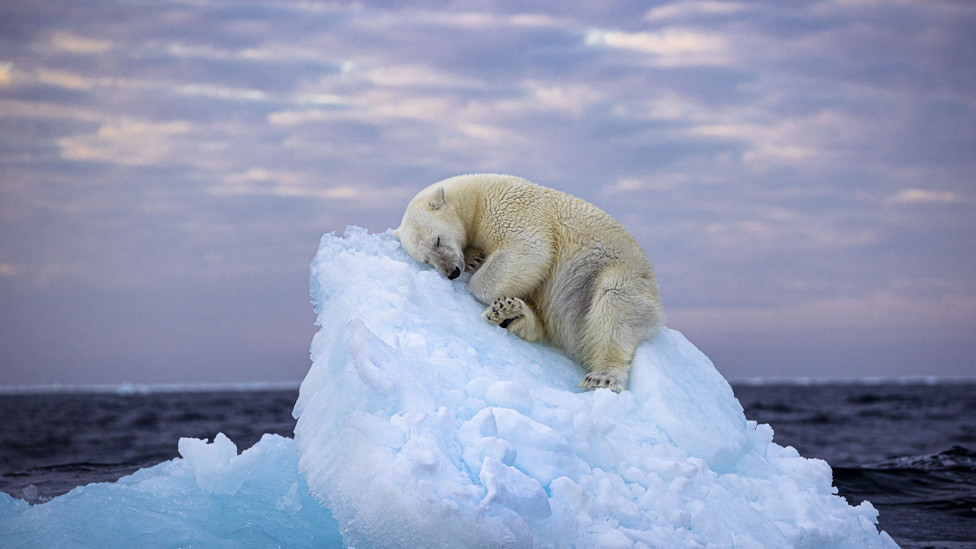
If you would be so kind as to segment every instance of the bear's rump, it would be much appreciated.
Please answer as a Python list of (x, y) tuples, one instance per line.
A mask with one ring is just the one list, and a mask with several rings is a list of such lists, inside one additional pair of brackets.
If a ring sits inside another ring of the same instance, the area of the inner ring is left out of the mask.
[[(653, 305), (657, 302), (656, 284), (649, 263), (642, 253), (637, 260), (631, 255), (609, 253), (604, 249), (564, 258), (556, 263), (549, 281), (540, 290), (536, 304), (543, 320), (547, 339), (580, 360), (590, 356), (593, 351), (588, 346), (617, 330), (646, 333), (648, 337), (655, 332), (660, 321), (660, 310)], [(595, 303), (606, 296), (612, 298), (611, 310), (594, 311)], [(598, 314), (599, 319), (590, 319), (591, 314)], [(595, 328), (600, 334), (587, 333)]]

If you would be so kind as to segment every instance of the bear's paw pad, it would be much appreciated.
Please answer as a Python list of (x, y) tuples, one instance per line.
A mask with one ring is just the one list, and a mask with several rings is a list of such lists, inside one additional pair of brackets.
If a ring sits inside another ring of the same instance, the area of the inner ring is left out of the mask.
[(524, 317), (525, 315), (524, 309), (526, 305), (520, 298), (506, 297), (497, 299), (492, 305), (485, 309), (482, 315), (485, 320), (492, 324), (497, 325), (503, 328), (507, 328), (512, 322)]

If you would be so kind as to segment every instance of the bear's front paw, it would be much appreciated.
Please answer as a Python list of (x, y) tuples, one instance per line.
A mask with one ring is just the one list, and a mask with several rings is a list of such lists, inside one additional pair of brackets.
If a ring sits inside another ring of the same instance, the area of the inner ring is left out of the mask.
[(499, 298), (489, 307), (482, 313), (483, 318), (492, 324), (497, 325), (503, 328), (507, 328), (513, 322), (524, 317), (526, 305), (521, 299), (510, 297), (508, 298)]
[(465, 254), (466, 258), (465, 272), (473, 274), (475, 272), (481, 267), (485, 260), (485, 256), (483, 252), (477, 250), (473, 255), (466, 252)]
[(618, 370), (614, 369), (608, 369), (588, 373), (579, 385), (579, 387), (589, 390), (600, 388), (607, 388), (617, 393), (619, 393), (626, 388), (627, 382), (627, 376)]

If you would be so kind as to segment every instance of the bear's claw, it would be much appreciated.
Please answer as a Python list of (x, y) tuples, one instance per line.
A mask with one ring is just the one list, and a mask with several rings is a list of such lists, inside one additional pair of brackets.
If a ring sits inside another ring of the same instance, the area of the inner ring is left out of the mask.
[[(466, 262), (465, 271), (472, 274), (478, 270), (481, 267), (485, 260), (485, 256), (483, 252), (477, 251), (473, 253), (477, 254), (472, 256)], [(465, 256), (467, 257), (471, 254), (466, 251)]]
[(587, 374), (579, 385), (579, 387), (590, 390), (600, 388), (607, 388), (617, 393), (619, 393), (626, 388), (626, 379), (622, 378), (619, 374), (611, 370), (601, 370), (599, 371), (591, 372)]

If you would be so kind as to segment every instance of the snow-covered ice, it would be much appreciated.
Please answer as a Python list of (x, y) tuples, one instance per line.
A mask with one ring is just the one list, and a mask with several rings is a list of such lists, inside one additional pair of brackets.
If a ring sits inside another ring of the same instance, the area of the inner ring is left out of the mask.
[(469, 293), (465, 276), (453, 282), (409, 259), (389, 233), (376, 235), (351, 227), (343, 238), (326, 235), (312, 264), (312, 295), (321, 329), (311, 343), (313, 365), (303, 384), (295, 410), (299, 467), (313, 494), (333, 512), (346, 543), (358, 547), (816, 547), (852, 548), (895, 547), (891, 538), (876, 531), (877, 511), (866, 501), (855, 508), (835, 494), (829, 465), (773, 443), (771, 427), (747, 421), (729, 385), (705, 356), (676, 331), (666, 329), (637, 351), (629, 390), (619, 395), (604, 389), (586, 393), (576, 388), (584, 372), (555, 348), (523, 341), (502, 329), (488, 325), (478, 316), (483, 308)]
[(243, 547), (343, 547), (336, 523), (329, 512), (308, 494), (307, 484), (297, 471), (298, 456), (292, 439), (268, 434), (252, 447), (238, 455), (236, 445), (220, 433), (212, 443), (187, 437), (179, 441), (180, 458), (138, 471), (113, 483), (101, 483), (80, 487), (42, 504), (31, 506), (25, 501), (0, 493), (0, 548), (165, 548), (188, 547), (237, 549)]
[(867, 502), (852, 507), (834, 492), (829, 465), (773, 443), (772, 428), (747, 420), (729, 385), (704, 355), (676, 331), (666, 329), (638, 349), (629, 390), (618, 395), (607, 390), (580, 391), (581, 369), (557, 350), (542, 344), (528, 343), (480, 319), (481, 305), (469, 294), (465, 276), (453, 282), (409, 259), (392, 236), (350, 227), (345, 236), (326, 235), (312, 264), (311, 289), (320, 328), (311, 345), (312, 363), (294, 410), (298, 419), (294, 440), (268, 435), (241, 455), (225, 436), (210, 443), (189, 438), (180, 441), (181, 458), (146, 469), (113, 483), (86, 486), (36, 507), (0, 494), (0, 545), (7, 547), (61, 546), (342, 547), (598, 547), (701, 548), (748, 547), (889, 548), (898, 546), (876, 527), (877, 511)]

